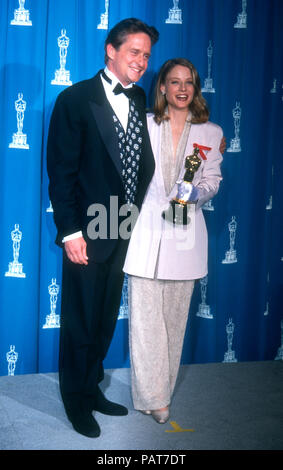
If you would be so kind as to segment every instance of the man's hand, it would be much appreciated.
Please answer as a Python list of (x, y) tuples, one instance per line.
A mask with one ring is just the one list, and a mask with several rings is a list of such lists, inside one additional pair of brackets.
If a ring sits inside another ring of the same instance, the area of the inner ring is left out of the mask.
[(226, 140), (224, 136), (223, 136), (221, 141), (219, 149), (222, 155), (223, 155), (226, 149)]
[(87, 246), (87, 245), (83, 237), (79, 237), (72, 240), (66, 241), (64, 244), (67, 256), (74, 263), (87, 265), (88, 263), (88, 259), (86, 250)]

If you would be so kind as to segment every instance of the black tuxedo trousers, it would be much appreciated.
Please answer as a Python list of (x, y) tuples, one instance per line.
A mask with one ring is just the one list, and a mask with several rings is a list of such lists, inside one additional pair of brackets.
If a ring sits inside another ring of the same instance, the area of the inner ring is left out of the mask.
[(63, 261), (62, 289), (66, 294), (62, 297), (61, 314), (61, 328), (59, 368), (60, 387), (63, 401), (67, 409), (71, 409), (89, 396), (94, 396), (97, 385), (104, 377), (103, 361), (109, 348), (114, 332), (119, 311), (124, 275), (122, 270), (128, 242), (120, 239), (115, 250), (107, 261), (102, 263), (90, 262), (87, 266), (72, 263), (64, 252)]

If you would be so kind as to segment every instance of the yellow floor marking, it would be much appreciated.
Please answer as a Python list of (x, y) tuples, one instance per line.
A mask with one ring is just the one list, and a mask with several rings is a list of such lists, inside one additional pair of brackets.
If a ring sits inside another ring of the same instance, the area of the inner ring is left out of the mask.
[(173, 428), (173, 430), (167, 430), (164, 432), (194, 432), (194, 429), (184, 429), (180, 427), (177, 423), (178, 422), (172, 421), (170, 421), (170, 423)]

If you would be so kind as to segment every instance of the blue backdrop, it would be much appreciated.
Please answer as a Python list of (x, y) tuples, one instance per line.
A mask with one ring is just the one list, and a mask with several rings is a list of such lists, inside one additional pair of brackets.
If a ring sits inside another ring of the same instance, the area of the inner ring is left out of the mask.
[[(211, 119), (223, 128), (227, 143), (222, 169), (224, 178), (218, 195), (204, 208), (209, 234), (209, 275), (196, 285), (191, 306), (182, 359), (182, 363), (211, 362), (226, 362), (283, 359), (282, 242), (282, 103), (282, 0), (41, 0), (1, 0), (0, 17), (0, 114), (1, 118), (0, 151), (1, 224), (0, 267), (1, 310), (0, 321), (0, 375), (57, 371), (61, 291), (61, 251), (54, 243), (56, 233), (48, 193), (48, 180), (46, 170), (46, 141), (50, 117), (56, 97), (66, 86), (92, 76), (104, 65), (104, 42), (108, 29), (123, 18), (135, 16), (153, 25), (160, 31), (160, 40), (153, 49), (149, 68), (141, 82), (151, 104), (153, 87), (158, 69), (167, 58), (185, 56), (195, 64), (201, 77), (203, 92), (211, 111)], [(106, 368), (129, 367), (128, 345), (127, 292), (125, 284), (115, 336), (105, 363)]]

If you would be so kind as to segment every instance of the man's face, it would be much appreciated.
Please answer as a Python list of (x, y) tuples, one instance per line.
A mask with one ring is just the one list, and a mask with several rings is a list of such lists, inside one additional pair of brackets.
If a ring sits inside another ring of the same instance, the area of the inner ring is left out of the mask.
[(107, 65), (110, 71), (114, 73), (121, 83), (126, 86), (133, 82), (137, 82), (142, 76), (146, 70), (148, 65), (148, 61), (151, 53), (151, 39), (146, 33), (137, 33), (135, 34), (129, 34), (125, 42), (124, 42), (117, 51), (110, 43), (107, 47), (107, 54), (109, 59)]

